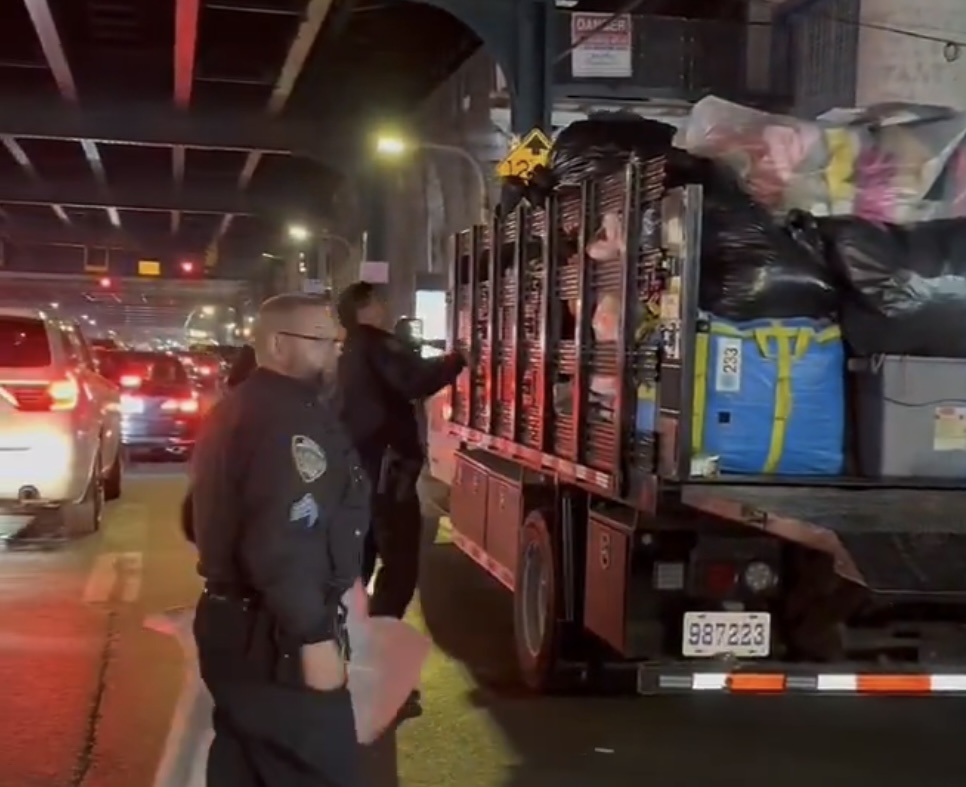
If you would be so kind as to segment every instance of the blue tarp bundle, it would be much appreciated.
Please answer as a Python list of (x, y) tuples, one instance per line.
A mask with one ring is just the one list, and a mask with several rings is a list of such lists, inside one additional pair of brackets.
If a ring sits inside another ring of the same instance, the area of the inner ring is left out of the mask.
[(720, 472), (733, 474), (838, 475), (844, 471), (845, 418), (845, 355), (839, 327), (828, 322), (802, 318), (732, 322), (711, 317), (709, 331), (697, 334), (695, 392), (692, 431), (694, 455), (718, 456)]

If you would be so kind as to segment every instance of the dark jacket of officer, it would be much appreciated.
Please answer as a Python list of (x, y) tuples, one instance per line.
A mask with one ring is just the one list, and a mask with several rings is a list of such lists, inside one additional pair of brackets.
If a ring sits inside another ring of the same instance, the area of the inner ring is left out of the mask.
[(453, 381), (465, 365), (461, 356), (454, 354), (431, 359), (422, 358), (391, 333), (361, 323), (348, 329), (339, 362), (338, 375), (339, 397), (342, 419), (367, 467), (379, 461), (388, 447), (405, 459), (420, 461), (424, 458), (414, 401), (428, 398)]
[(250, 345), (243, 345), (239, 352), (230, 369), (226, 382), (227, 387), (234, 388), (245, 380), (257, 366), (256, 358), (254, 348)]
[(313, 643), (333, 637), (338, 600), (359, 576), (362, 544), (369, 518), (369, 486), (347, 435), (329, 405), (320, 401), (317, 387), (259, 367), (213, 408), (197, 444), (192, 469), (191, 520), (199, 553), (199, 571), (209, 585), (236, 587), (259, 597), (286, 637), (298, 643)]

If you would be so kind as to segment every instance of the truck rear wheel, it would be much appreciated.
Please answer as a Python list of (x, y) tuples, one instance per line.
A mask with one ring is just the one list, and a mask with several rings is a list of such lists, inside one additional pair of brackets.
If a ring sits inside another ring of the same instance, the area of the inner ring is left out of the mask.
[(557, 571), (550, 525), (551, 512), (541, 509), (528, 513), (519, 536), (514, 604), (515, 639), (518, 663), (524, 684), (533, 691), (545, 693), (555, 687), (560, 646), (560, 632), (557, 595)]

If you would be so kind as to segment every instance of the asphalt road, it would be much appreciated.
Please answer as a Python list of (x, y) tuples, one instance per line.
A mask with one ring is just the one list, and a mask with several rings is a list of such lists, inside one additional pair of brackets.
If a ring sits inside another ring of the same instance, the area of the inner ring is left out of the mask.
[[(367, 787), (641, 787), (700, 787), (818, 787), (910, 785), (914, 781), (934, 787), (960, 787), (963, 783), (962, 734), (966, 726), (966, 703), (960, 700), (884, 700), (873, 698), (736, 698), (701, 696), (639, 700), (531, 698), (519, 690), (512, 665), (509, 597), (448, 543), (444, 532), (427, 551), (419, 604), (412, 619), (431, 634), (436, 647), (424, 675), (424, 716), (406, 723), (368, 755), (374, 778)], [(143, 627), (146, 615), (193, 601), (197, 588), (191, 552), (178, 533), (175, 513), (185, 485), (180, 467), (152, 465), (129, 477), (123, 500), (113, 504), (101, 534), (57, 549), (0, 551), (0, 787), (151, 787), (183, 676), (180, 651), (173, 640)]]

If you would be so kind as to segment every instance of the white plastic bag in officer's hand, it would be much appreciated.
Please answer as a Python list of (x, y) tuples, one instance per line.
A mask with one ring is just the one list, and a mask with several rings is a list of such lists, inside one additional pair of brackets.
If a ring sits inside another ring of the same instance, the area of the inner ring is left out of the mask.
[(149, 617), (144, 623), (147, 628), (174, 637), (182, 648), (186, 669), (185, 678), (172, 719), (164, 749), (155, 776), (153, 787), (206, 787), (205, 775), (208, 749), (213, 738), (211, 698), (200, 677), (193, 633), (194, 608), (182, 607)]
[(351, 651), (348, 675), (358, 739), (363, 744), (371, 743), (391, 725), (411, 693), (418, 686), (421, 672), (430, 651), (430, 640), (404, 621), (385, 617), (368, 617), (368, 596), (361, 583), (357, 583), (343, 599), (348, 611), (347, 621)]
[[(392, 724), (408, 696), (418, 685), (421, 671), (430, 650), (430, 641), (406, 623), (390, 618), (372, 618), (368, 616), (368, 597), (360, 582), (343, 599), (349, 612), (348, 624), (352, 655), (349, 671), (349, 685), (356, 720), (357, 736), (362, 744), (371, 743)], [(183, 607), (149, 617), (145, 622), (146, 628), (175, 637), (184, 654), (186, 674), (153, 787), (204, 787), (207, 752), (213, 736), (211, 725), (212, 700), (200, 677), (193, 634), (194, 608)]]

